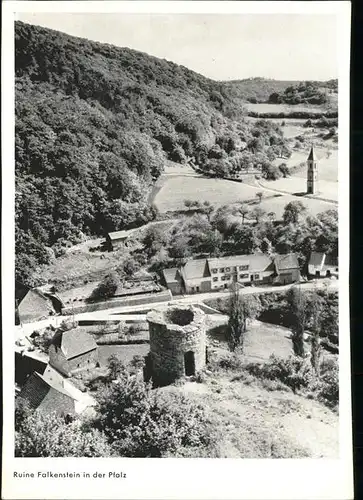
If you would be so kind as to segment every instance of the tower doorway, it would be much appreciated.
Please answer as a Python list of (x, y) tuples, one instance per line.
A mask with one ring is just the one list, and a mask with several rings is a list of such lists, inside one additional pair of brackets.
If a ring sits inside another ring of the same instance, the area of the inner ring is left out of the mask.
[(193, 351), (189, 351), (184, 354), (184, 355), (185, 375), (188, 376), (195, 375), (195, 355)]

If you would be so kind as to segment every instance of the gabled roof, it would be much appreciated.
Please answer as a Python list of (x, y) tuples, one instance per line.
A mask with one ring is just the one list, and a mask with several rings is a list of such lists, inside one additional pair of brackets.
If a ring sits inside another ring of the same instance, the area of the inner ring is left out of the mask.
[(207, 265), (207, 261), (204, 259), (200, 259), (198, 260), (190, 260), (183, 266), (182, 271), (184, 278), (188, 280), (189, 279), (201, 278), (211, 276)]
[(308, 161), (318, 161), (318, 157), (314, 148), (314, 146), (312, 146), (308, 157)]
[(299, 269), (299, 264), (298, 259), (296, 254), (292, 253), (284, 255), (278, 255), (275, 257), (275, 261), (276, 271), (278, 272), (291, 269)]
[(60, 331), (56, 332), (52, 340), (52, 344), (57, 345), (55, 346), (60, 347), (66, 359), (71, 359), (82, 354), (84, 354), (92, 350), (97, 349), (97, 345), (94, 339), (90, 334), (79, 328), (75, 328), (64, 332)]
[(249, 255), (240, 255), (225, 257), (208, 259), (209, 269), (218, 268), (223, 268), (232, 266), (236, 266), (249, 265), (249, 271), (256, 272), (260, 272), (266, 270), (271, 265), (272, 261), (271, 257), (265, 254), (261, 253), (257, 253)]
[(175, 283), (179, 281), (179, 279), (180, 273), (178, 268), (168, 268), (170, 269), (165, 269), (164, 268), (163, 273), (166, 283)]
[(62, 394), (67, 396), (72, 399), (76, 399), (68, 393), (58, 381), (54, 381), (48, 380), (38, 372), (33, 372), (33, 373), (26, 382), (20, 394), (23, 399), (27, 400), (31, 408), (35, 409), (39, 407), (43, 400), (51, 389), (52, 389)]
[(134, 230), (120, 230), (122, 231), (117, 231), (108, 233), (109, 238), (112, 240), (126, 239), (133, 231)]
[(311, 252), (310, 258), (309, 261), (309, 265), (318, 266), (322, 266), (324, 262), (324, 260), (325, 254), (322, 252)]

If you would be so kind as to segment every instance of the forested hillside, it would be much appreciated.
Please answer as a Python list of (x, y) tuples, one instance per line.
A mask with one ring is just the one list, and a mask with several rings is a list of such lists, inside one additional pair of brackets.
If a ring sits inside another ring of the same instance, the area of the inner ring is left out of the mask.
[(289, 86), (298, 83), (293, 81), (276, 80), (258, 77), (240, 80), (235, 80), (224, 83), (226, 87), (232, 95), (238, 98), (252, 103), (267, 102), (271, 94), (275, 92), (282, 92)]
[(319, 105), (325, 104), (329, 102), (329, 95), (337, 93), (337, 80), (331, 80), (324, 84), (317, 82), (300, 82), (300, 84), (288, 86), (284, 91), (279, 93), (277, 92), (271, 94), (269, 98), (269, 102), (275, 104), (279, 104), (283, 103), (292, 105), (305, 103)]
[(31, 285), (33, 271), (38, 264), (47, 262), (52, 255), (60, 255), (66, 247), (84, 235), (102, 235), (106, 232), (140, 225), (155, 216), (155, 210), (147, 204), (147, 195), (161, 172), (166, 158), (182, 163), (189, 157), (230, 158), (240, 154), (233, 149), (238, 142), (246, 144), (247, 151), (255, 152), (258, 136), (260, 154), (266, 153), (272, 160), (277, 142), (283, 144), (282, 134), (277, 134), (262, 123), (253, 125), (244, 120), (244, 111), (227, 84), (210, 80), (184, 67), (129, 49), (92, 42), (47, 29), (17, 22), (15, 29), (16, 55), (16, 275), (17, 279)]
[(257, 77), (240, 80), (225, 82), (225, 87), (233, 97), (252, 103), (263, 103), (267, 102), (274, 103), (299, 104), (304, 103), (319, 105), (325, 104), (330, 100), (325, 96), (338, 92), (338, 81), (334, 79), (325, 82), (313, 81), (301, 82), (295, 81), (277, 80)]

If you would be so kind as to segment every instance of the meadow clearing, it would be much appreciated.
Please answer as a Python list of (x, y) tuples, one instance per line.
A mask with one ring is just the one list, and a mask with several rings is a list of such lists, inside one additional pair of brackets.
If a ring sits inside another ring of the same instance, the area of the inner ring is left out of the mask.
[[(338, 150), (331, 150), (329, 159), (327, 158), (326, 151), (327, 150), (316, 148), (316, 152), (318, 157), (318, 185), (319, 193), (315, 196), (338, 202)], [(268, 188), (274, 189), (293, 194), (304, 192), (306, 187), (305, 183), (307, 176), (307, 164), (300, 168), (293, 170), (290, 177), (286, 178), (281, 178), (275, 181), (270, 181), (260, 180), (260, 184)], [(283, 161), (291, 168), (306, 161), (307, 155), (307, 151), (294, 151), (289, 159)], [(279, 166), (281, 159), (276, 159), (274, 163)]]
[[(281, 218), (286, 204), (293, 200), (300, 199), (307, 207), (310, 213), (314, 215), (335, 206), (334, 204), (315, 199), (298, 197), (288, 194), (275, 194), (268, 190), (273, 187), (270, 183), (266, 183), (266, 188), (220, 179), (197, 177), (181, 176), (168, 177), (154, 199), (154, 203), (161, 213), (172, 211), (185, 210), (184, 199), (198, 200), (201, 202), (208, 201), (217, 207), (227, 204), (232, 204), (238, 202), (249, 202), (255, 206), (258, 202), (256, 194), (263, 191), (263, 197), (260, 206), (268, 212), (274, 212), (277, 218)], [(306, 184), (304, 178), (298, 181), (300, 187), (297, 191), (301, 192), (306, 189)]]
[(262, 103), (245, 103), (245, 106), (249, 112), (266, 113), (281, 113), (304, 112), (308, 112), (312, 114), (321, 114), (324, 110), (323, 106), (303, 104), (299, 105), (278, 104)]
[[(271, 122), (276, 123), (280, 126), (282, 131), (285, 138), (290, 139), (296, 137), (300, 135), (305, 135), (311, 133), (314, 129), (311, 127), (304, 127), (305, 122), (306, 124), (307, 119), (299, 119), (277, 118), (269, 118), (265, 119)], [(262, 118), (251, 117), (247, 117), (246, 119), (251, 122), (258, 121)]]

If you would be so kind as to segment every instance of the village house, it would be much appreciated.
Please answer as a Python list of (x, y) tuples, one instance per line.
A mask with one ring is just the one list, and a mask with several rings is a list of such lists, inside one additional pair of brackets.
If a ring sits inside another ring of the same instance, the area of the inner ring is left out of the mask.
[(98, 365), (98, 350), (96, 342), (92, 336), (80, 328), (74, 328), (67, 331), (59, 331), (55, 333), (49, 348), (49, 361), (50, 365), (66, 376), (70, 376), (78, 371), (90, 369)]
[(21, 283), (16, 282), (15, 293), (16, 306), (15, 311), (15, 324), (30, 323), (42, 319), (46, 319), (49, 315), (53, 315), (61, 312), (63, 304), (61, 300), (53, 290), (47, 290), (40, 288), (31, 288)]
[(86, 409), (95, 405), (95, 400), (88, 394), (81, 391), (48, 363), (42, 374), (36, 371), (29, 377), (20, 391), (18, 396), (27, 401), (31, 410), (36, 410), (46, 414), (55, 413), (60, 416), (66, 416), (83, 413)]
[(270, 283), (285, 284), (296, 282), (300, 280), (300, 272), (298, 260), (295, 254), (289, 254), (275, 257), (261, 253), (242, 255), (194, 260), (190, 260), (180, 268), (171, 268), (163, 270), (164, 282), (174, 295), (198, 293), (226, 289), (234, 282), (244, 285), (251, 284), (266, 284)]
[(54, 413), (60, 416), (75, 415), (75, 400), (59, 383), (49, 380), (43, 375), (35, 371), (27, 380), (24, 385), (18, 396), (27, 402), (31, 410), (35, 411), (36, 410), (46, 414)]
[(275, 269), (277, 275), (274, 280), (274, 284), (279, 284), (283, 285), (292, 283), (300, 281), (300, 269), (298, 259), (296, 254), (291, 253), (284, 255), (276, 255), (274, 259)]
[(332, 255), (321, 252), (312, 252), (308, 264), (308, 272), (309, 276), (314, 277), (329, 277), (333, 276), (338, 277), (338, 258)]

